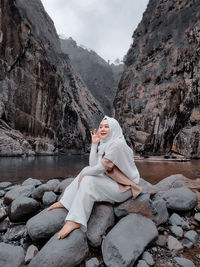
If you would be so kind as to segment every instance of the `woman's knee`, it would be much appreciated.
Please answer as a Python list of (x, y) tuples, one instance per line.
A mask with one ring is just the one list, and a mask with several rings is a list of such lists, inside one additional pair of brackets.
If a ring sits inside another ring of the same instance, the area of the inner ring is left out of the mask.
[(80, 186), (90, 189), (95, 187), (95, 178), (92, 176), (84, 176), (81, 181), (80, 184)]

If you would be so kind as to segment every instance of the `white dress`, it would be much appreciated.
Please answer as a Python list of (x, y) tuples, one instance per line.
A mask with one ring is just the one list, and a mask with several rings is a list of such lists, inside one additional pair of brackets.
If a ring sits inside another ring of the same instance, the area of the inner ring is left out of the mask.
[[(82, 225), (81, 229), (85, 232), (87, 231), (87, 223), (91, 213), (95, 201), (106, 201), (112, 203), (118, 202), (122, 202), (126, 200), (132, 196), (132, 193), (130, 189), (125, 192), (121, 192), (117, 183), (113, 180), (104, 174), (105, 169), (101, 162), (102, 156), (99, 156), (97, 152), (97, 145), (92, 143), (89, 159), (89, 167), (84, 168), (77, 176), (70, 185), (66, 188), (62, 197), (60, 200), (61, 204), (69, 211), (64, 221), (73, 221), (81, 224)], [(84, 176), (79, 185), (78, 181), (80, 173)]]

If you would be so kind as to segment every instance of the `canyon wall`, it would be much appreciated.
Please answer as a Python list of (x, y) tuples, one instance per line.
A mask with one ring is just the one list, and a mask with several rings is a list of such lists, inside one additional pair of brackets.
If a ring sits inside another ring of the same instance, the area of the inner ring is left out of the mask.
[(194, 0), (189, 1), (185, 0), (150, 0), (146, 10), (143, 15), (142, 20), (133, 34), (133, 42), (126, 56), (125, 63), (126, 67), (119, 84), (119, 88), (114, 102), (115, 112), (115, 116), (123, 127), (128, 142), (135, 148), (136, 152), (143, 154), (165, 155), (171, 152), (175, 152), (190, 158), (200, 158), (200, 1)]

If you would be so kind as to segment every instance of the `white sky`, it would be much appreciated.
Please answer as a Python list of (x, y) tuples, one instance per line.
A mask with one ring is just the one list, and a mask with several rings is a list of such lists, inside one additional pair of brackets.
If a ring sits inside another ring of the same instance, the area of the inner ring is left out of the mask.
[(138, 24), (141, 20), (149, 0), (73, 0), (41, 0), (45, 9), (54, 22), (58, 35), (64, 35), (67, 37), (71, 37), (76, 41), (78, 45), (83, 45), (93, 50), (106, 60), (114, 61), (117, 58), (122, 59), (127, 52), (132, 42), (132, 35)]

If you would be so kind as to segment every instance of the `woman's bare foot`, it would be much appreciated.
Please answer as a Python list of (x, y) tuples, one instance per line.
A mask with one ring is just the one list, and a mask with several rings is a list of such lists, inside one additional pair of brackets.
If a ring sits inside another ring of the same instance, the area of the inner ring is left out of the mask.
[(56, 208), (66, 208), (60, 203), (62, 202), (56, 202), (49, 207), (48, 208), (47, 210), (52, 210)]
[(69, 233), (76, 229), (77, 229), (81, 227), (81, 225), (82, 224), (71, 221), (67, 221), (65, 225), (63, 227), (58, 233), (58, 239), (62, 239), (66, 237)]

